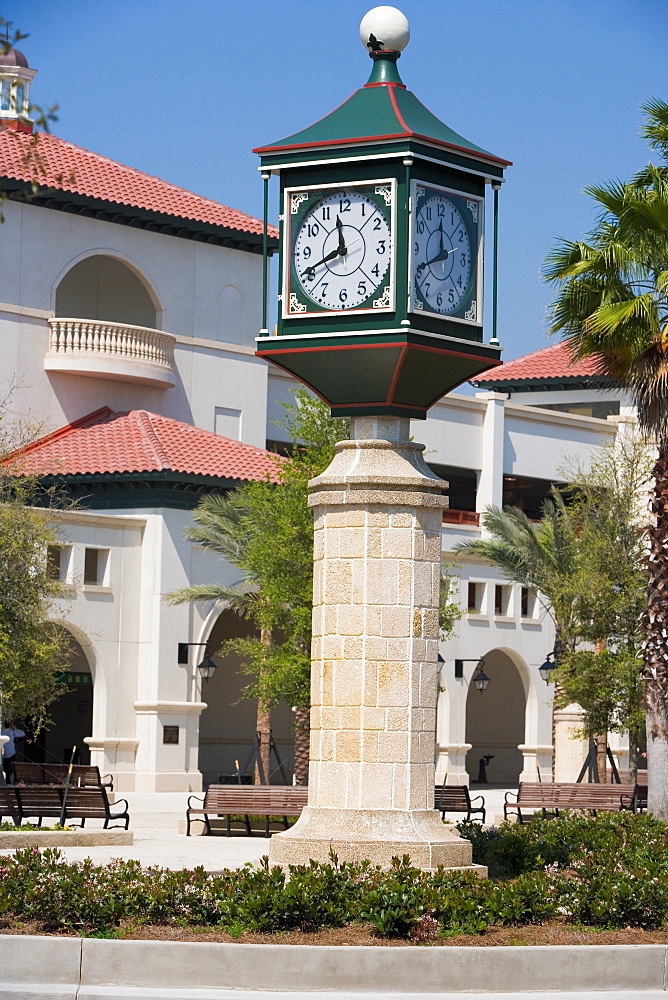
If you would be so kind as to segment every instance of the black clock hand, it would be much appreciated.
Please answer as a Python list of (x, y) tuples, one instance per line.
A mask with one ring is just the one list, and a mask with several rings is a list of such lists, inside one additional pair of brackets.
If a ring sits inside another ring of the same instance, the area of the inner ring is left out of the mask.
[(441, 249), (438, 254), (429, 260), (417, 266), (417, 272), (418, 275), (428, 266), (434, 263), (446, 260), (448, 259), (449, 255), (460, 248), (456, 247), (451, 250)]
[(439, 236), (440, 252), (442, 253), (444, 250), (444, 242), (442, 224), (442, 219), (439, 223)]
[(326, 263), (338, 256), (346, 253), (347, 250), (344, 245), (343, 250), (339, 247), (336, 248), (316, 263), (307, 267), (303, 273), (308, 276), (314, 275), (315, 269), (324, 263)]
[(336, 226), (338, 230), (339, 239), (338, 250), (339, 254), (343, 255), (346, 251), (346, 246), (344, 237), (343, 232), (343, 225), (338, 215), (337, 214), (336, 221)]

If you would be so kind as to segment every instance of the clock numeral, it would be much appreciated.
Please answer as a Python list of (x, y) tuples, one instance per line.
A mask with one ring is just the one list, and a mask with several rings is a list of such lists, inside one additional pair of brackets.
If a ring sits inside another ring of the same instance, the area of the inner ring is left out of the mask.
[(467, 260), (466, 254), (462, 254), (461, 257), (461, 266), (464, 267), (466, 266)]
[(360, 203), (361, 207), (361, 214), (363, 218), (365, 215), (365, 202), (363, 201)]
[(439, 202), (438, 207), (438, 217), (441, 218), (445, 217), (445, 205)]
[(385, 240), (380, 240), (377, 245), (376, 252), (380, 255), (385, 254), (386, 250)]
[(432, 214), (431, 207), (426, 207), (424, 210), (426, 219), (430, 222), (432, 218)]
[(368, 295), (366, 284), (363, 280), (358, 283), (358, 294), (366, 298)]
[(327, 282), (322, 282), (320, 287), (323, 297), (326, 295), (326, 291), (329, 283)]
[(346, 289), (341, 289), (339, 293), (339, 300), (342, 302), (346, 302), (348, 297), (348, 294)]
[(460, 228), (459, 233), (457, 238), (462, 241), (466, 239), (465, 233), (463, 228)]
[(423, 221), (422, 220), (418, 220), (417, 224), (417, 228), (418, 234), (422, 234), (424, 233), (425, 225)]
[(313, 237), (317, 236), (320, 228), (317, 222), (307, 225), (307, 233), (309, 237)]
[(425, 297), (427, 297), (429, 293), (430, 287), (430, 282), (426, 282), (424, 285), (424, 291)]
[(415, 247), (414, 252), (415, 256), (419, 254), (419, 246), (418, 242), (415, 242), (414, 247)]
[(457, 280), (457, 284), (461, 291), (462, 285), (462, 276), (460, 275)]
[(382, 227), (382, 221), (380, 217), (378, 217), (375, 221), (373, 226), (373, 230), (376, 231), (380, 230)]
[(454, 295), (453, 289), (449, 289), (448, 294), (448, 300), (451, 305), (453, 304), (455, 300)]
[(330, 220), (330, 207), (323, 207), (322, 210), (322, 219), (325, 220)]
[(436, 299), (437, 304), (438, 308), (442, 306), (442, 294), (439, 292)]
[(341, 214), (345, 212), (349, 212), (350, 210), (351, 203), (350, 199), (345, 198), (340, 200), (339, 205), (339, 211)]
[(378, 263), (371, 269), (371, 273), (377, 278), (380, 276), (379, 267)]
[(451, 211), (451, 220), (450, 225), (453, 226), (456, 224), (457, 220), (456, 221), (455, 213)]
[(311, 247), (307, 246), (304, 247), (303, 251), (303, 255), (305, 259), (311, 258), (310, 257), (312, 252)]

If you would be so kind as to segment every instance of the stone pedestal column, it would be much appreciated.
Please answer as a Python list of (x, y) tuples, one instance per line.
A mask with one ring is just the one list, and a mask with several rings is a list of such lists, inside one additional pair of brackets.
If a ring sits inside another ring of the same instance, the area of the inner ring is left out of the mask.
[(410, 443), (408, 419), (371, 417), (352, 420), (351, 440), (339, 443), (331, 466), (311, 484), (315, 523), (314, 603), (309, 803), (294, 827), (271, 838), (270, 861), (277, 864), (304, 863), (311, 859), (328, 861), (331, 848), (341, 860), (369, 860), (387, 866), (395, 855), (409, 854), (412, 862), (422, 868), (471, 866), (471, 844), (442, 822), (433, 807), (438, 624), (443, 482), (428, 469), (422, 457), (423, 446)]

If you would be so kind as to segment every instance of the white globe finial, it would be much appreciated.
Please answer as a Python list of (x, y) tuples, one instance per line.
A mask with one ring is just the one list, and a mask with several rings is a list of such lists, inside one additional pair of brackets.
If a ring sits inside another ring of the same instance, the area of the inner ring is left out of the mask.
[(391, 6), (378, 6), (369, 11), (360, 22), (360, 37), (363, 45), (370, 51), (384, 50), (389, 51), (402, 51), (408, 43), (410, 36), (410, 29), (408, 21), (404, 14), (396, 8)]

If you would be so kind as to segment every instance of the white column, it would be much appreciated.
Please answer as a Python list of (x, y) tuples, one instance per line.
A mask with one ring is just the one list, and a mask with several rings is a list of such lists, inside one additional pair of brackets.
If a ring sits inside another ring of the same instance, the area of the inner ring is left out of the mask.
[(486, 402), (486, 411), (484, 416), (482, 433), (481, 466), (477, 488), (476, 511), (482, 514), (488, 505), (502, 506), (503, 498), (504, 421), (505, 413), (504, 406), (507, 396), (502, 393), (490, 391), (476, 393), (476, 397)]

